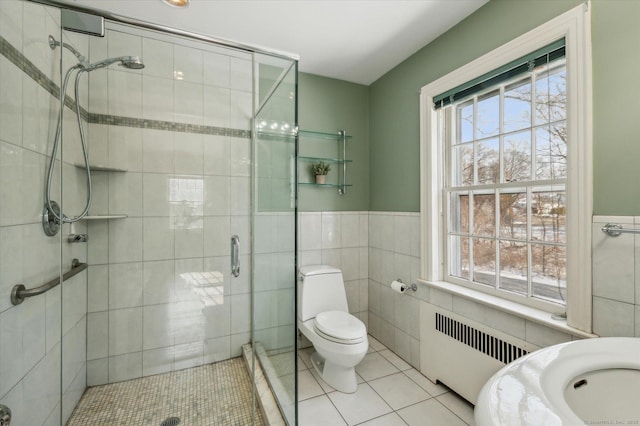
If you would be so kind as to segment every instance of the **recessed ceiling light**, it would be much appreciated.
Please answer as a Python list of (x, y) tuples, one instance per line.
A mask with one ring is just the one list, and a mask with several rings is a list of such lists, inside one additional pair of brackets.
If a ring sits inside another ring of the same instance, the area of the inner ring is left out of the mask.
[(174, 7), (187, 7), (189, 4), (190, 0), (162, 0), (164, 3)]

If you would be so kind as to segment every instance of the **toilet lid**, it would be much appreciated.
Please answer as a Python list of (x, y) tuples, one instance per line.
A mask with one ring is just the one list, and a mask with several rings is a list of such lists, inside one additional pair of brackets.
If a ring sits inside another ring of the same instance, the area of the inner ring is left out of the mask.
[(356, 340), (361, 340), (366, 334), (366, 327), (360, 320), (347, 312), (339, 311), (327, 311), (318, 314), (315, 318), (315, 324), (317, 331), (334, 338), (347, 341)]

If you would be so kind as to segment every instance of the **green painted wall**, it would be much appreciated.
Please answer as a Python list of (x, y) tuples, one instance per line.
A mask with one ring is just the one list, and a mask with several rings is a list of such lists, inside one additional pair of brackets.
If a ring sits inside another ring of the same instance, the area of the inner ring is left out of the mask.
[(592, 22), (594, 119), (594, 215), (640, 215), (640, 0), (596, 0), (593, 6)]
[[(366, 86), (310, 74), (299, 73), (299, 127), (304, 130), (326, 132), (330, 133), (345, 129), (352, 137), (347, 144), (347, 158), (354, 161), (348, 165), (347, 182), (354, 186), (347, 188), (347, 193), (341, 196), (337, 194), (337, 189), (301, 186), (299, 194), (299, 207), (301, 211), (318, 211), (323, 210), (346, 211), (369, 210), (369, 127), (368, 114), (369, 106), (368, 87)], [(301, 155), (320, 155), (317, 150), (324, 151), (328, 157), (337, 154), (337, 142), (301, 139), (300, 146)], [(332, 167), (328, 179), (336, 178), (337, 167)], [(308, 167), (308, 164), (301, 163), (301, 167)], [(306, 168), (301, 174), (308, 174)]]
[[(407, 211), (418, 212), (420, 199), (419, 188), (419, 89), (425, 85), (579, 4), (581, 0), (492, 0), (450, 30), (396, 67), (370, 86), (370, 169), (376, 173), (370, 173), (370, 211)], [(640, 2), (633, 0), (599, 0), (594, 6), (594, 37), (601, 37), (594, 45), (594, 58), (603, 60), (604, 52), (597, 52), (616, 39), (611, 33), (605, 34), (605, 30), (630, 38), (628, 42), (637, 44), (640, 39), (640, 20), (637, 12)], [(625, 145), (631, 143), (635, 137), (637, 154), (640, 154), (640, 131), (632, 134), (626, 132)], [(631, 101), (636, 103), (636, 123), (640, 122), (640, 115), (637, 110), (638, 82), (634, 82), (632, 93), (637, 96)], [(629, 107), (627, 101), (606, 103), (617, 110)], [(637, 61), (625, 75), (638, 71)], [(636, 214), (640, 213), (640, 193), (636, 201)], [(599, 89), (605, 85), (605, 81), (597, 81), (595, 86)], [(607, 52), (606, 57), (615, 59), (616, 52)], [(640, 174), (640, 167), (635, 167), (630, 173)], [(626, 10), (629, 15), (617, 11), (618, 7)], [(618, 67), (609, 65), (601, 71)], [(617, 87), (630, 82), (616, 82)], [(603, 178), (603, 173), (597, 172), (596, 177)], [(613, 61), (621, 65), (621, 60)], [(599, 145), (596, 154), (601, 150)], [(638, 160), (640, 155), (634, 155)]]

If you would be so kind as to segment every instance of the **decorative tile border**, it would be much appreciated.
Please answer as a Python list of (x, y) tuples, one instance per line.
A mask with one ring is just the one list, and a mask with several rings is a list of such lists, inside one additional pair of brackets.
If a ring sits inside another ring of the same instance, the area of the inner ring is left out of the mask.
[[(152, 129), (188, 133), (225, 136), (240, 138), (251, 138), (251, 131), (248, 130), (199, 125), (167, 121), (151, 120), (139, 118), (91, 113), (80, 107), (80, 116), (89, 123), (112, 125), (148, 129)], [(59, 100), (60, 87), (40, 70), (27, 58), (0, 35), (0, 53), (53, 96)], [(65, 96), (65, 105), (75, 112), (76, 104), (71, 97)]]
[(89, 113), (88, 118), (89, 123), (131, 127), (179, 132), (201, 134), (228, 136), (240, 138), (251, 138), (251, 131), (247, 130), (227, 128), (183, 123), (167, 121), (153, 120), (112, 115)]

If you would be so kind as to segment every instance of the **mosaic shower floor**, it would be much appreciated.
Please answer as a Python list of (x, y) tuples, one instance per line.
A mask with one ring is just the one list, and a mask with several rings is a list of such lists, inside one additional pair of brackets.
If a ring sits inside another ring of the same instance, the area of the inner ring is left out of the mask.
[[(242, 426), (251, 424), (252, 411), (251, 381), (242, 358), (235, 358), (229, 360), (194, 368), (122, 382), (88, 388), (68, 421), (67, 426), (125, 425), (129, 426), (146, 425), (160, 426), (162, 422), (171, 417), (181, 418), (180, 426), (199, 425)], [(264, 425), (260, 410), (256, 409), (255, 426)]]

